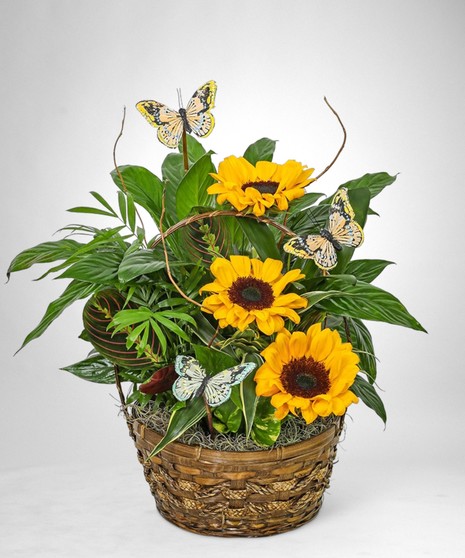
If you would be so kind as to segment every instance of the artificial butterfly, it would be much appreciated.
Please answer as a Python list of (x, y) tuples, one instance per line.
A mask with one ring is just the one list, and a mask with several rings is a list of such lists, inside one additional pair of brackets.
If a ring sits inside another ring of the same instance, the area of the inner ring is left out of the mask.
[(362, 227), (354, 220), (355, 214), (348, 198), (347, 188), (341, 187), (336, 193), (331, 203), (328, 227), (321, 229), (319, 234), (311, 234), (305, 237), (297, 236), (290, 239), (283, 247), (285, 251), (301, 258), (314, 260), (316, 265), (321, 269), (326, 271), (334, 268), (337, 264), (337, 252), (341, 250), (343, 246), (355, 248), (361, 245), (364, 237)]
[(215, 81), (209, 81), (197, 89), (188, 103), (186, 109), (181, 107), (178, 111), (172, 110), (165, 105), (156, 101), (150, 100), (139, 101), (135, 106), (153, 127), (158, 128), (157, 135), (159, 140), (168, 147), (172, 148), (176, 148), (182, 136), (183, 130), (189, 133), (193, 133), (200, 137), (207, 137), (212, 131), (216, 122), (210, 111), (214, 106), (217, 86)]
[(185, 401), (190, 398), (204, 396), (208, 405), (215, 407), (220, 405), (230, 398), (231, 392), (231, 387), (238, 384), (246, 378), (256, 367), (255, 363), (246, 363), (229, 368), (220, 372), (213, 376), (209, 376), (197, 360), (190, 356), (178, 355), (175, 362), (175, 371), (179, 376), (173, 384), (172, 389), (174, 396), (180, 401)]

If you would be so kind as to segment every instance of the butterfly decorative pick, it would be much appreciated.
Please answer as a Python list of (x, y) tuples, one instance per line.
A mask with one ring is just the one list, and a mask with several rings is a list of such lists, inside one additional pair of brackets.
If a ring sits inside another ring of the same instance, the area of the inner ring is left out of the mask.
[(319, 234), (311, 234), (305, 237), (299, 236), (292, 237), (283, 247), (285, 251), (301, 258), (314, 260), (316, 265), (321, 269), (326, 271), (334, 268), (337, 264), (337, 252), (341, 250), (343, 246), (355, 248), (361, 245), (364, 237), (362, 227), (354, 220), (355, 214), (348, 198), (347, 188), (342, 187), (336, 192), (330, 207), (329, 222), (327, 228), (321, 229)]
[(183, 129), (187, 133), (193, 133), (199, 137), (207, 137), (212, 131), (216, 122), (210, 111), (214, 106), (217, 86), (215, 81), (209, 81), (197, 89), (189, 101), (186, 108), (179, 108), (179, 111), (173, 110), (158, 101), (148, 100), (141, 101), (136, 104), (136, 107), (152, 126), (158, 128), (157, 134), (159, 141), (168, 147), (172, 148), (176, 148), (183, 134)]
[(255, 369), (256, 365), (253, 363), (246, 363), (229, 368), (220, 372), (213, 376), (209, 376), (196, 359), (190, 356), (178, 355), (175, 362), (175, 371), (179, 376), (173, 384), (172, 389), (174, 396), (180, 401), (185, 401), (192, 397), (199, 397), (203, 396), (208, 404), (212, 407), (218, 406), (228, 400), (231, 395), (231, 387), (240, 383)]

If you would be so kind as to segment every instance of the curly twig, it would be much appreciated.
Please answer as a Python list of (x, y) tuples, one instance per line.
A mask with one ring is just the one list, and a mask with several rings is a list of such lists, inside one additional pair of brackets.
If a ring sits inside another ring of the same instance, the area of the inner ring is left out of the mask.
[(336, 117), (343, 130), (343, 141), (341, 146), (336, 155), (332, 161), (319, 175), (315, 177), (314, 181), (318, 180), (322, 176), (334, 165), (343, 150), (344, 149), (347, 137), (347, 133), (345, 128), (338, 114), (330, 104), (325, 96), (324, 101)]

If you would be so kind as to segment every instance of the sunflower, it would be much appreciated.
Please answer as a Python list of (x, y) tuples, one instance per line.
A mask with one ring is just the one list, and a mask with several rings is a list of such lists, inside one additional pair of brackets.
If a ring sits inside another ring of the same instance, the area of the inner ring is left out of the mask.
[(271, 396), (271, 404), (276, 408), (275, 417), (282, 420), (290, 412), (296, 416), (298, 409), (308, 425), (319, 416), (343, 415), (350, 404), (359, 402), (357, 396), (349, 390), (352, 385), (359, 370), (358, 366), (359, 358), (353, 351), (350, 343), (343, 343), (338, 332), (328, 329), (321, 329), (321, 324), (314, 324), (306, 332), (290, 332), (285, 329), (277, 335), (276, 340), (261, 353), (265, 361), (255, 374), (255, 381), (257, 382), (256, 391), (257, 396)]
[(205, 285), (200, 290), (214, 293), (204, 300), (202, 308), (205, 312), (212, 313), (219, 322), (220, 327), (224, 328), (230, 325), (244, 331), (252, 322), (256, 322), (258, 329), (268, 336), (284, 328), (284, 318), (288, 318), (295, 323), (300, 323), (300, 318), (294, 309), (307, 307), (306, 299), (294, 293), (281, 294), (288, 284), (304, 277), (300, 270), (292, 270), (282, 275), (281, 272), (283, 265), (281, 261), (268, 258), (264, 262), (244, 256), (232, 255), (230, 259), (216, 258), (210, 267), (211, 273), (215, 278), (214, 282)]
[(272, 162), (264, 161), (257, 162), (255, 166), (242, 157), (229, 156), (219, 164), (218, 173), (211, 173), (212, 178), (219, 181), (208, 188), (208, 194), (217, 194), (217, 202), (221, 205), (227, 201), (240, 211), (250, 207), (256, 216), (262, 216), (266, 210), (273, 206), (277, 206), (279, 210), (284, 211), (288, 209), (289, 201), (302, 197), (305, 193), (305, 187), (314, 180), (310, 176), (314, 170), (306, 168), (294, 160), (290, 160), (281, 165)]

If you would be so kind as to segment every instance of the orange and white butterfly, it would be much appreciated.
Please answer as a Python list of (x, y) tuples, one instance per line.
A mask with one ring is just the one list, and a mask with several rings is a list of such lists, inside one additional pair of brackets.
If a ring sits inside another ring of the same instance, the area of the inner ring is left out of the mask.
[(362, 227), (354, 220), (355, 214), (348, 198), (347, 188), (341, 187), (336, 193), (331, 203), (328, 227), (321, 229), (319, 234), (311, 234), (305, 237), (297, 236), (290, 239), (283, 247), (285, 251), (303, 259), (313, 259), (319, 268), (326, 271), (334, 268), (337, 264), (337, 252), (341, 250), (343, 246), (355, 248), (361, 245), (364, 239)]
[(157, 135), (159, 140), (168, 147), (172, 148), (176, 148), (182, 136), (183, 130), (187, 133), (193, 133), (200, 137), (207, 137), (212, 131), (216, 122), (210, 111), (214, 106), (217, 86), (215, 81), (209, 81), (196, 90), (185, 109), (181, 107), (178, 111), (172, 110), (165, 105), (156, 101), (150, 100), (139, 101), (135, 106), (153, 127), (158, 128)]

